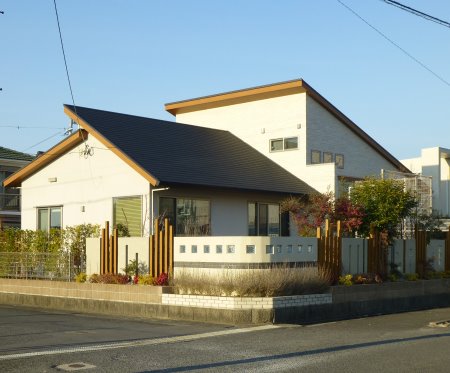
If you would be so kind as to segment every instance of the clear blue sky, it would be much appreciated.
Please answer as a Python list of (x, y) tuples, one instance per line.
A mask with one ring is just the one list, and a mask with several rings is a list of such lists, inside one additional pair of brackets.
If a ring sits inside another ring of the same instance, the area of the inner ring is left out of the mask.
[[(76, 105), (170, 120), (174, 118), (164, 111), (164, 103), (298, 78), (302, 78), (395, 156), (401, 159), (420, 155), (420, 148), (435, 146), (450, 147), (450, 86), (439, 80), (387, 41), (335, 0), (58, 0), (57, 5)], [(0, 145), (29, 153), (47, 149), (63, 139), (62, 129), (69, 124), (62, 105), (71, 101), (59, 38), (53, 0), (0, 0), (0, 36)], [(443, 78), (450, 82), (450, 29), (423, 19), (377, 0), (342, 0), (370, 23)], [(450, 0), (400, 0), (405, 4), (450, 22)], [(10, 128), (5, 126), (44, 127), (50, 128)], [(53, 135), (50, 140), (32, 146)]]

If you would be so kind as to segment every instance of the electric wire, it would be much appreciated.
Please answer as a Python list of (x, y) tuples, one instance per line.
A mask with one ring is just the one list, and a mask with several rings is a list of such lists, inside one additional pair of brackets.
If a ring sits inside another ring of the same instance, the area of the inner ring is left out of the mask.
[(57, 136), (62, 134), (61, 131), (58, 131), (58, 132), (50, 136), (43, 140), (42, 140), (35, 144), (23, 150), (23, 152), (24, 152), (37, 146)]
[(58, 129), (65, 130), (65, 128), (63, 127), (59, 127), (41, 126), (31, 126), (13, 125), (0, 125), (0, 128), (13, 128), (18, 130), (23, 129)]
[[(53, 0), (58, 29), (63, 56), (65, 67), (67, 79), (69, 87), (75, 114), (75, 115), (77, 119), (77, 123), (79, 123), (77, 111), (72, 87), (70, 77), (65, 50), (62, 35), (59, 18), (57, 7), (56, 0)], [(82, 133), (82, 135), (84, 141), (84, 136)]]
[(336, 0), (339, 3), (371, 28), (386, 40), (400, 50), (411, 59), (438, 79), (445, 84), (450, 87), (450, 82), (449, 82), (429, 68), (429, 67), (413, 56), (398, 44), (391, 39), (371, 24), (351, 8), (340, 0)]
[(444, 26), (450, 28), (450, 23), (448, 22), (420, 11), (418, 10), (393, 0), (380, 0), (385, 3), (396, 7), (406, 11), (415, 15), (426, 19)]

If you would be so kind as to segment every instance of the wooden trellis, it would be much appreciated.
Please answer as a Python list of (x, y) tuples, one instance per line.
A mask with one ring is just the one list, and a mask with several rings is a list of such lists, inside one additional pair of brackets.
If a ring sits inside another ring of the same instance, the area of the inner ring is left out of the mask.
[(118, 230), (113, 228), (113, 234), (109, 236), (109, 224), (108, 220), (105, 224), (105, 228), (103, 228), (101, 233), (100, 254), (100, 274), (118, 274)]
[(317, 228), (318, 252), (318, 264), (319, 268), (328, 272), (334, 281), (341, 275), (342, 267), (341, 257), (342, 255), (342, 234), (340, 221), (338, 221), (336, 225), (331, 225), (327, 219), (325, 223), (325, 229)]

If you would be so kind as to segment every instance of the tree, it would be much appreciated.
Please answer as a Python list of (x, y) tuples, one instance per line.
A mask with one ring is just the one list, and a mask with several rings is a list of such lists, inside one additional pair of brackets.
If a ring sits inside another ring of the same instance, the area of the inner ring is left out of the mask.
[(391, 179), (378, 179), (371, 177), (355, 184), (351, 191), (350, 198), (352, 202), (363, 207), (365, 212), (359, 232), (368, 236), (372, 228), (388, 235), (390, 241), (397, 233), (398, 227), (402, 220), (412, 213), (417, 204), (415, 196), (405, 189), (404, 181)]
[(284, 201), (281, 205), (281, 211), (288, 211), (294, 219), (298, 228), (298, 232), (300, 236), (315, 236), (317, 227), (322, 227), (327, 218), (332, 223), (337, 221), (341, 221), (341, 226), (344, 233), (350, 234), (357, 229), (362, 224), (364, 213), (363, 208), (349, 199), (347, 195), (342, 196), (336, 199), (332, 192), (315, 193), (306, 198), (301, 199), (292, 197)]

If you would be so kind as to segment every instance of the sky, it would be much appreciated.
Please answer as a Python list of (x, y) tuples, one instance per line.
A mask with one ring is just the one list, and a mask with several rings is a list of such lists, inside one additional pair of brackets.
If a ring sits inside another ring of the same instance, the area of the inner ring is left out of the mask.
[[(438, 146), (450, 148), (450, 29), (377, 0), (71, 0), (56, 0), (57, 8), (75, 105), (167, 120), (175, 119), (163, 109), (165, 103), (294, 79), (302, 78), (398, 159), (418, 157), (422, 148)], [(70, 123), (63, 111), (63, 103), (72, 104), (72, 99), (66, 73), (53, 0), (0, 0), (0, 70), (0, 146), (32, 154), (48, 149), (64, 139), (64, 130)], [(401, 3), (450, 22), (450, 0), (400, 0)], [(399, 46), (403, 51), (392, 44), (348, 9), (341, 2)]]

